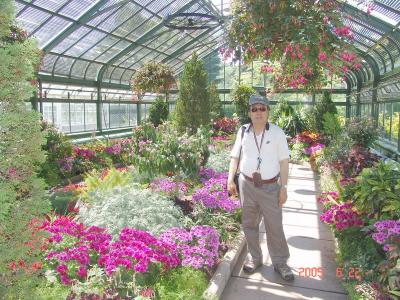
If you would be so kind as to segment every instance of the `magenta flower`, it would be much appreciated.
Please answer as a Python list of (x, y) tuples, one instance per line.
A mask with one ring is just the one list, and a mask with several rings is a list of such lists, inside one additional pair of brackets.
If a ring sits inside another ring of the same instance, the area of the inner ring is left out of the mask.
[(336, 230), (340, 231), (352, 226), (363, 227), (363, 222), (360, 217), (358, 213), (354, 210), (351, 203), (345, 203), (337, 205), (335, 204), (333, 205), (323, 213), (320, 216), (320, 221), (334, 226)]

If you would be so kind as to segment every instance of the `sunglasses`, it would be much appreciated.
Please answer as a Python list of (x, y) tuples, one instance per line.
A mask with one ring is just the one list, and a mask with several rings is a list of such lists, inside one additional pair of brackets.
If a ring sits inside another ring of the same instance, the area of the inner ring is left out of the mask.
[(264, 112), (268, 109), (264, 106), (262, 107), (253, 107), (251, 108), (251, 112), (255, 112), (260, 111), (260, 112)]

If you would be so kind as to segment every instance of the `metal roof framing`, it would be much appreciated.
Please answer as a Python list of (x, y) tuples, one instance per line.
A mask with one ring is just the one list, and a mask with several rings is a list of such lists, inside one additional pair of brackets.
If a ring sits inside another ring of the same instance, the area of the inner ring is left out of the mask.
[[(62, 0), (49, 4), (33, 0), (15, 0), (18, 5), (17, 21), (25, 22), (29, 28), (28, 32), (29, 36), (41, 35), (41, 48), (45, 54), (46, 64), (39, 74), (42, 80), (71, 83), (77, 84), (77, 80), (91, 86), (96, 81), (98, 87), (109, 86), (128, 86), (128, 79), (147, 59), (169, 64), (174, 71), (178, 73), (183, 69), (184, 60), (188, 58), (196, 49), (200, 58), (204, 58), (224, 44), (222, 25), (205, 30), (183, 31), (167, 29), (164, 23), (167, 15), (185, 12), (206, 13), (219, 18), (225, 18), (210, 0), (170, 0), (166, 1), (154, 0)], [(362, 69), (349, 74), (347, 82), (353, 86), (368, 85), (377, 78), (383, 78), (387, 74), (400, 74), (400, 7), (396, 1), (373, 0), (377, 14), (368, 14), (354, 5), (338, 0), (342, 8), (342, 17), (354, 34), (354, 44), (365, 60), (362, 65)], [(33, 19), (36, 15), (42, 18)], [(67, 12), (70, 8), (74, 12)], [(380, 18), (383, 14), (387, 18)], [(53, 24), (58, 28), (52, 28)]]

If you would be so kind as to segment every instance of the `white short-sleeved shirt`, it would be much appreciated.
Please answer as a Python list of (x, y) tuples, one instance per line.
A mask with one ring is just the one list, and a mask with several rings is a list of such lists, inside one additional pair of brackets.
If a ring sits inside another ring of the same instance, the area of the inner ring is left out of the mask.
[[(261, 148), (261, 155), (262, 161), (260, 167), (261, 176), (263, 180), (270, 179), (276, 176), (280, 171), (280, 167), (279, 162), (285, 159), (289, 159), (290, 152), (289, 151), (286, 136), (282, 129), (275, 125), (270, 123), (269, 126), (269, 130), (266, 130), (264, 137), (263, 144)], [(231, 157), (238, 158), (240, 153), (240, 147), (242, 143), (242, 150), (239, 168), (242, 173), (250, 177), (256, 171), (258, 162), (258, 150), (255, 142), (252, 128), (248, 130), (250, 124), (247, 124), (242, 140), (241, 137), (242, 127), (238, 131), (235, 143), (231, 151)], [(258, 136), (256, 136), (258, 143), (260, 146), (262, 135), (262, 131)]]

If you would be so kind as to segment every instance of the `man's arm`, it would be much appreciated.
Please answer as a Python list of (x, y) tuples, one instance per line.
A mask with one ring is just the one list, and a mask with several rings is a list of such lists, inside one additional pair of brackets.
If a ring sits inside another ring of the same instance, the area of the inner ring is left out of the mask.
[(280, 172), (281, 184), (281, 188), (279, 194), (279, 204), (282, 208), (283, 204), (287, 201), (287, 190), (286, 186), (288, 182), (289, 164), (289, 159), (285, 159), (280, 161)]
[(227, 187), (228, 191), (231, 195), (236, 196), (237, 194), (237, 188), (234, 182), (234, 177), (236, 173), (238, 166), (239, 158), (231, 157), (229, 169), (229, 171), (227, 183)]

